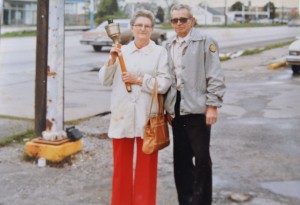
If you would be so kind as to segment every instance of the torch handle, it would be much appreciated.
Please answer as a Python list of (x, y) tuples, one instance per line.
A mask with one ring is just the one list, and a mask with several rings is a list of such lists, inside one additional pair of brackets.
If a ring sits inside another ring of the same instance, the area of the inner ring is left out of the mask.
[[(124, 61), (123, 56), (121, 52), (119, 52), (118, 55), (118, 57), (122, 73), (126, 72), (127, 71), (126, 68)], [(130, 83), (125, 83), (126, 89), (129, 93), (130, 92), (132, 91)], [(118, 48), (121, 48), (121, 44), (117, 44)]]

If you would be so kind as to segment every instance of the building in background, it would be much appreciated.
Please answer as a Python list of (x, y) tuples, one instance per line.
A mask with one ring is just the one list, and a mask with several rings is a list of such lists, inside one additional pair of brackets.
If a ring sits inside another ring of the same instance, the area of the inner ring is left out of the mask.
[[(36, 25), (37, 21), (37, 0), (3, 0), (3, 11), (1, 24), (6, 25), (12, 25), (16, 26), (25, 25)], [(84, 23), (85, 19), (86, 10), (88, 9), (86, 3), (87, 5), (87, 0), (65, 0), (65, 10), (66, 24), (72, 24), (82, 22)]]
[(225, 21), (225, 19), (224, 10), (218, 10), (205, 6), (198, 5), (198, 6), (193, 7), (192, 10), (194, 16), (198, 25), (224, 25)]
[[(267, 19), (270, 14), (262, 9), (268, 2), (273, 2), (276, 8), (277, 19), (285, 20), (286, 21), (292, 17), (299, 14), (300, 0), (176, 0), (179, 3), (185, 3), (191, 5), (198, 23), (203, 25), (208, 24), (213, 25), (224, 24), (225, 20), (229, 23), (242, 20), (246, 17), (251, 20), (256, 19), (254, 20)], [(2, 10), (0, 13), (1, 24), (18, 26), (23, 25), (36, 25), (37, 5), (37, 0), (0, 0), (0, 5), (3, 1)], [(89, 25), (89, 17), (91, 5), (90, 4), (91, 0), (65, 0), (65, 25)], [(176, 1), (174, 0), (118, 0), (119, 6), (122, 9), (130, 16), (136, 9), (146, 5), (150, 5), (152, 11), (156, 14), (156, 11), (159, 6), (163, 8), (165, 12), (165, 21), (168, 21), (168, 8)], [(231, 6), (238, 1), (243, 3), (248, 10), (237, 12), (230, 11)], [(98, 7), (102, 0), (93, 0), (94, 4), (94, 9), (93, 13), (96, 13)], [(225, 19), (225, 10), (226, 12), (227, 19)]]
[(5, 25), (35, 25), (36, 23), (37, 7), (36, 0), (20, 0), (16, 1), (12, 0), (4, 0), (3, 3), (3, 12), (2, 23)]
[(87, 0), (65, 0), (65, 24), (68, 25), (87, 25), (89, 20), (89, 18), (87, 14), (89, 13), (89, 6), (87, 2)]

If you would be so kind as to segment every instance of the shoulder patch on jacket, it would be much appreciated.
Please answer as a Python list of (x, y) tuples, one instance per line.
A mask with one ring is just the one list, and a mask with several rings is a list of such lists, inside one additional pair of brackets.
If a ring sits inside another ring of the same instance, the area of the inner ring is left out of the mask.
[(213, 44), (210, 44), (209, 49), (212, 53), (215, 53), (216, 52), (216, 48), (215, 44), (211, 43)]

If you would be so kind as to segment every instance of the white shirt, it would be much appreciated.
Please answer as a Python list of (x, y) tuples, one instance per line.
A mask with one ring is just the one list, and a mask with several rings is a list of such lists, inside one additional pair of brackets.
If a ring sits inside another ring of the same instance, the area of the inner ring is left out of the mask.
[[(118, 61), (113, 65), (109, 67), (105, 65), (99, 70), (99, 78), (102, 85), (112, 86), (111, 101), (111, 117), (108, 135), (111, 138), (124, 138), (143, 137), (143, 128), (149, 113), (150, 108), (151, 96), (153, 90), (154, 78), (156, 76), (158, 83), (158, 93), (165, 93), (168, 89), (171, 83), (170, 79), (167, 54), (166, 49), (157, 45), (151, 40), (149, 44), (141, 49), (137, 49), (133, 41), (127, 45), (122, 46), (122, 52), (127, 71), (135, 73), (144, 76), (142, 86), (134, 84), (131, 85), (132, 91), (128, 94), (124, 83), (121, 79), (121, 69)], [(152, 110), (157, 111), (156, 106), (154, 106)]]
[(177, 90), (180, 90), (181, 81), (182, 65), (182, 56), (184, 47), (185, 47), (190, 35), (189, 33), (188, 35), (183, 38), (176, 36), (178, 37), (174, 38), (172, 46), (172, 54), (171, 56), (174, 63), (174, 69), (176, 77), (176, 80)]

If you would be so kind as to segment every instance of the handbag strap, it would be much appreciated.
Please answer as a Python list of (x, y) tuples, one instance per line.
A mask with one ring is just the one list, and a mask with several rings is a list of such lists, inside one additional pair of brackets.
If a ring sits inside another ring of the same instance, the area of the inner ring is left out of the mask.
[(151, 113), (154, 100), (156, 100), (158, 107), (158, 114), (162, 114), (163, 112), (163, 96), (159, 94), (158, 93), (158, 83), (156, 78), (155, 77), (154, 87), (153, 89), (151, 103), (149, 113), (149, 119), (151, 114)]
[[(163, 113), (164, 112), (163, 109), (163, 96), (160, 94), (158, 94), (158, 84), (156, 76), (155, 79), (154, 86), (152, 94), (151, 104), (149, 112), (149, 119), (151, 114), (152, 108), (152, 106), (153, 104), (155, 98), (158, 106), (158, 115)], [(156, 72), (157, 74), (158, 66), (159, 61), (157, 61), (155, 68), (156, 66)], [(161, 48), (160, 53), (161, 54), (163, 49), (164, 48)], [(159, 56), (161, 56), (160, 54)]]

